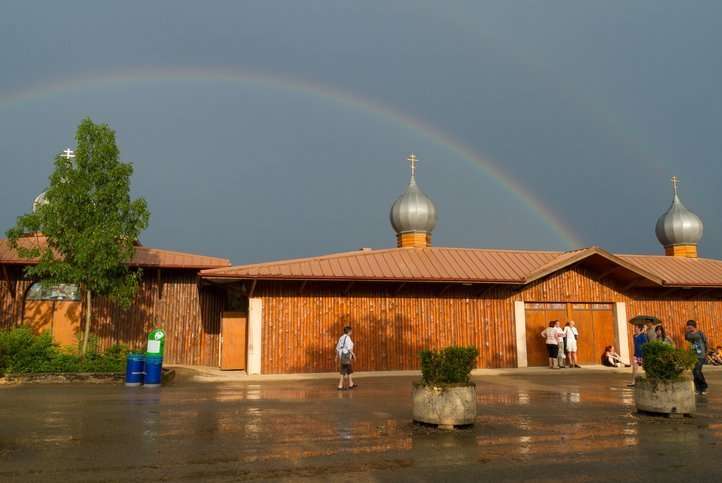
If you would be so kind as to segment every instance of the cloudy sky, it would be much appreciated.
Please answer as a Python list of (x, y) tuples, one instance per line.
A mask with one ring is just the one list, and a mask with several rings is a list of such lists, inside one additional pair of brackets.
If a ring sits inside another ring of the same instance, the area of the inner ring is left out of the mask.
[(85, 115), (115, 128), (123, 159), (135, 163), (134, 192), (148, 200), (152, 213), (151, 225), (141, 240), (147, 245), (227, 257), (239, 263), (395, 245), (387, 210), (408, 182), (407, 154), (413, 150), (420, 158), (418, 182), (437, 204), (440, 219), (433, 237), (435, 245), (508, 248), (565, 249), (593, 245), (624, 253), (659, 253), (653, 225), (671, 201), (671, 175), (680, 176), (682, 200), (706, 222), (701, 254), (722, 258), (722, 28), (722, 1), (639, 0), (627, 2), (578, 1), (416, 1), (96, 2), (3, 2), (0, 12), (0, 226), (6, 230), (46, 185), (54, 154), (72, 144), (75, 127)]

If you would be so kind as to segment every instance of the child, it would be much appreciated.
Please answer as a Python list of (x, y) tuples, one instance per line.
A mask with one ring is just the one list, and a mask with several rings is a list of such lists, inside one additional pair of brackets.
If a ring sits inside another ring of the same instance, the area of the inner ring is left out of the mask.
[(352, 329), (350, 326), (345, 326), (343, 330), (344, 334), (340, 338), (336, 346), (336, 356), (335, 360), (340, 363), (340, 377), (337, 390), (344, 390), (344, 378), (348, 378), (348, 389), (353, 389), (359, 386), (353, 382), (351, 374), (353, 373), (352, 366), (352, 360), (356, 358), (356, 357), (353, 351), (354, 344), (351, 339)]

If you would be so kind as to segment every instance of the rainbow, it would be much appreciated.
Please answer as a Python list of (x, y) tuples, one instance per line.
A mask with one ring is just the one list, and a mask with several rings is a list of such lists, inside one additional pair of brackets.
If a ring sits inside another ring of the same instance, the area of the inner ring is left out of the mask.
[(579, 248), (584, 244), (572, 229), (531, 191), (506, 173), (486, 156), (482, 157), (471, 148), (447, 133), (423, 120), (409, 115), (380, 102), (331, 86), (295, 78), (255, 71), (220, 68), (144, 68), (89, 74), (34, 85), (5, 94), (0, 94), (0, 109), (7, 108), (72, 91), (113, 85), (146, 82), (208, 81), (219, 82), (244, 83), (266, 88), (300, 93), (383, 118), (404, 128), (420, 132), (429, 140), (478, 166), (501, 187), (512, 195), (553, 229), (567, 248)]

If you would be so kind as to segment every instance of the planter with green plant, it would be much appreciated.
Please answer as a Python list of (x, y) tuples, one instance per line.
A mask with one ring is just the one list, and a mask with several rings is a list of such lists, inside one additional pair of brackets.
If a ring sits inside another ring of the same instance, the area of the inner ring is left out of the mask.
[(477, 347), (456, 347), (452, 346), (438, 351), (425, 350), (421, 352), (422, 381), (413, 384), (413, 420), (417, 422), (436, 425), (442, 429), (452, 429), (456, 426), (473, 425), (476, 415), (476, 399), (475, 384), (470, 381), (470, 374), (475, 365), (479, 353)]
[(645, 376), (639, 376), (635, 382), (635, 399), (637, 410), (641, 412), (672, 415), (692, 415), (696, 409), (694, 387), (690, 372), (696, 362), (696, 356), (691, 350), (678, 349), (657, 340), (644, 345), (644, 358), (643, 365), (645, 372)]

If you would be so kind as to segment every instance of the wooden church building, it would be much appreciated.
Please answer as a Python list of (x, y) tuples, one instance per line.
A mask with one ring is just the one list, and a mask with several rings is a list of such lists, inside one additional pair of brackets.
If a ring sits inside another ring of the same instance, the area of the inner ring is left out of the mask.
[(345, 324), (353, 327), (358, 359), (354, 369), (369, 371), (419, 369), (418, 352), (424, 348), (439, 348), (449, 345), (473, 345), (479, 348), (478, 368), (542, 366), (548, 363), (541, 332), (550, 320), (575, 321), (579, 330), (579, 363), (598, 365), (605, 345), (614, 344), (624, 359), (629, 359), (631, 336), (630, 318), (637, 315), (655, 315), (664, 321), (669, 334), (681, 344), (685, 321), (696, 319), (713, 344), (722, 343), (722, 261), (697, 257), (697, 245), (703, 231), (702, 221), (682, 205), (675, 185), (672, 207), (658, 219), (656, 233), (665, 255), (620, 255), (595, 246), (567, 252), (432, 247), (432, 234), (438, 216), (432, 200), (422, 192), (415, 180), (415, 157), (411, 156), (412, 172), (407, 190), (392, 204), (390, 219), (398, 240), (395, 248), (356, 251), (309, 258), (203, 270), (200, 274), (204, 281), (224, 289), (237, 312), (226, 312), (222, 324), (221, 367), (246, 369), (251, 374), (326, 372), (335, 370), (334, 346)]
[[(546, 365), (545, 345), (539, 334), (550, 320), (575, 321), (579, 330), (579, 359), (581, 364), (598, 364), (603, 348), (611, 343), (628, 360), (631, 340), (628, 320), (635, 315), (654, 315), (663, 320), (670, 334), (681, 344), (685, 320), (696, 319), (714, 345), (722, 342), (722, 261), (698, 257), (697, 244), (702, 235), (702, 221), (682, 205), (675, 187), (672, 205), (658, 220), (656, 231), (665, 255), (620, 255), (595, 246), (567, 252), (432, 247), (432, 235), (437, 219), (436, 207), (415, 182), (415, 158), (411, 156), (412, 172), (407, 189), (392, 205), (390, 217), (397, 241), (396, 248), (360, 250), (317, 257), (230, 267), (229, 260), (137, 246), (130, 265), (143, 268), (143, 280), (131, 309), (123, 310), (100, 298), (94, 303), (91, 330), (102, 348), (118, 342), (140, 349), (150, 329), (160, 325), (167, 331), (166, 363), (197, 365), (244, 370), (251, 374), (334, 372), (334, 347), (344, 325), (352, 325), (358, 358), (354, 369), (369, 371), (417, 369), (420, 349), (472, 344), (480, 350), (477, 367), (524, 367)], [(24, 277), (24, 267), (35, 262), (19, 258), (6, 241), (0, 240), (0, 329), (23, 324), (51, 332), (61, 344), (74, 344), (84, 309), (74, 286), (45, 287)], [(21, 242), (43, 246), (48, 242), (41, 235), (30, 235)]]

